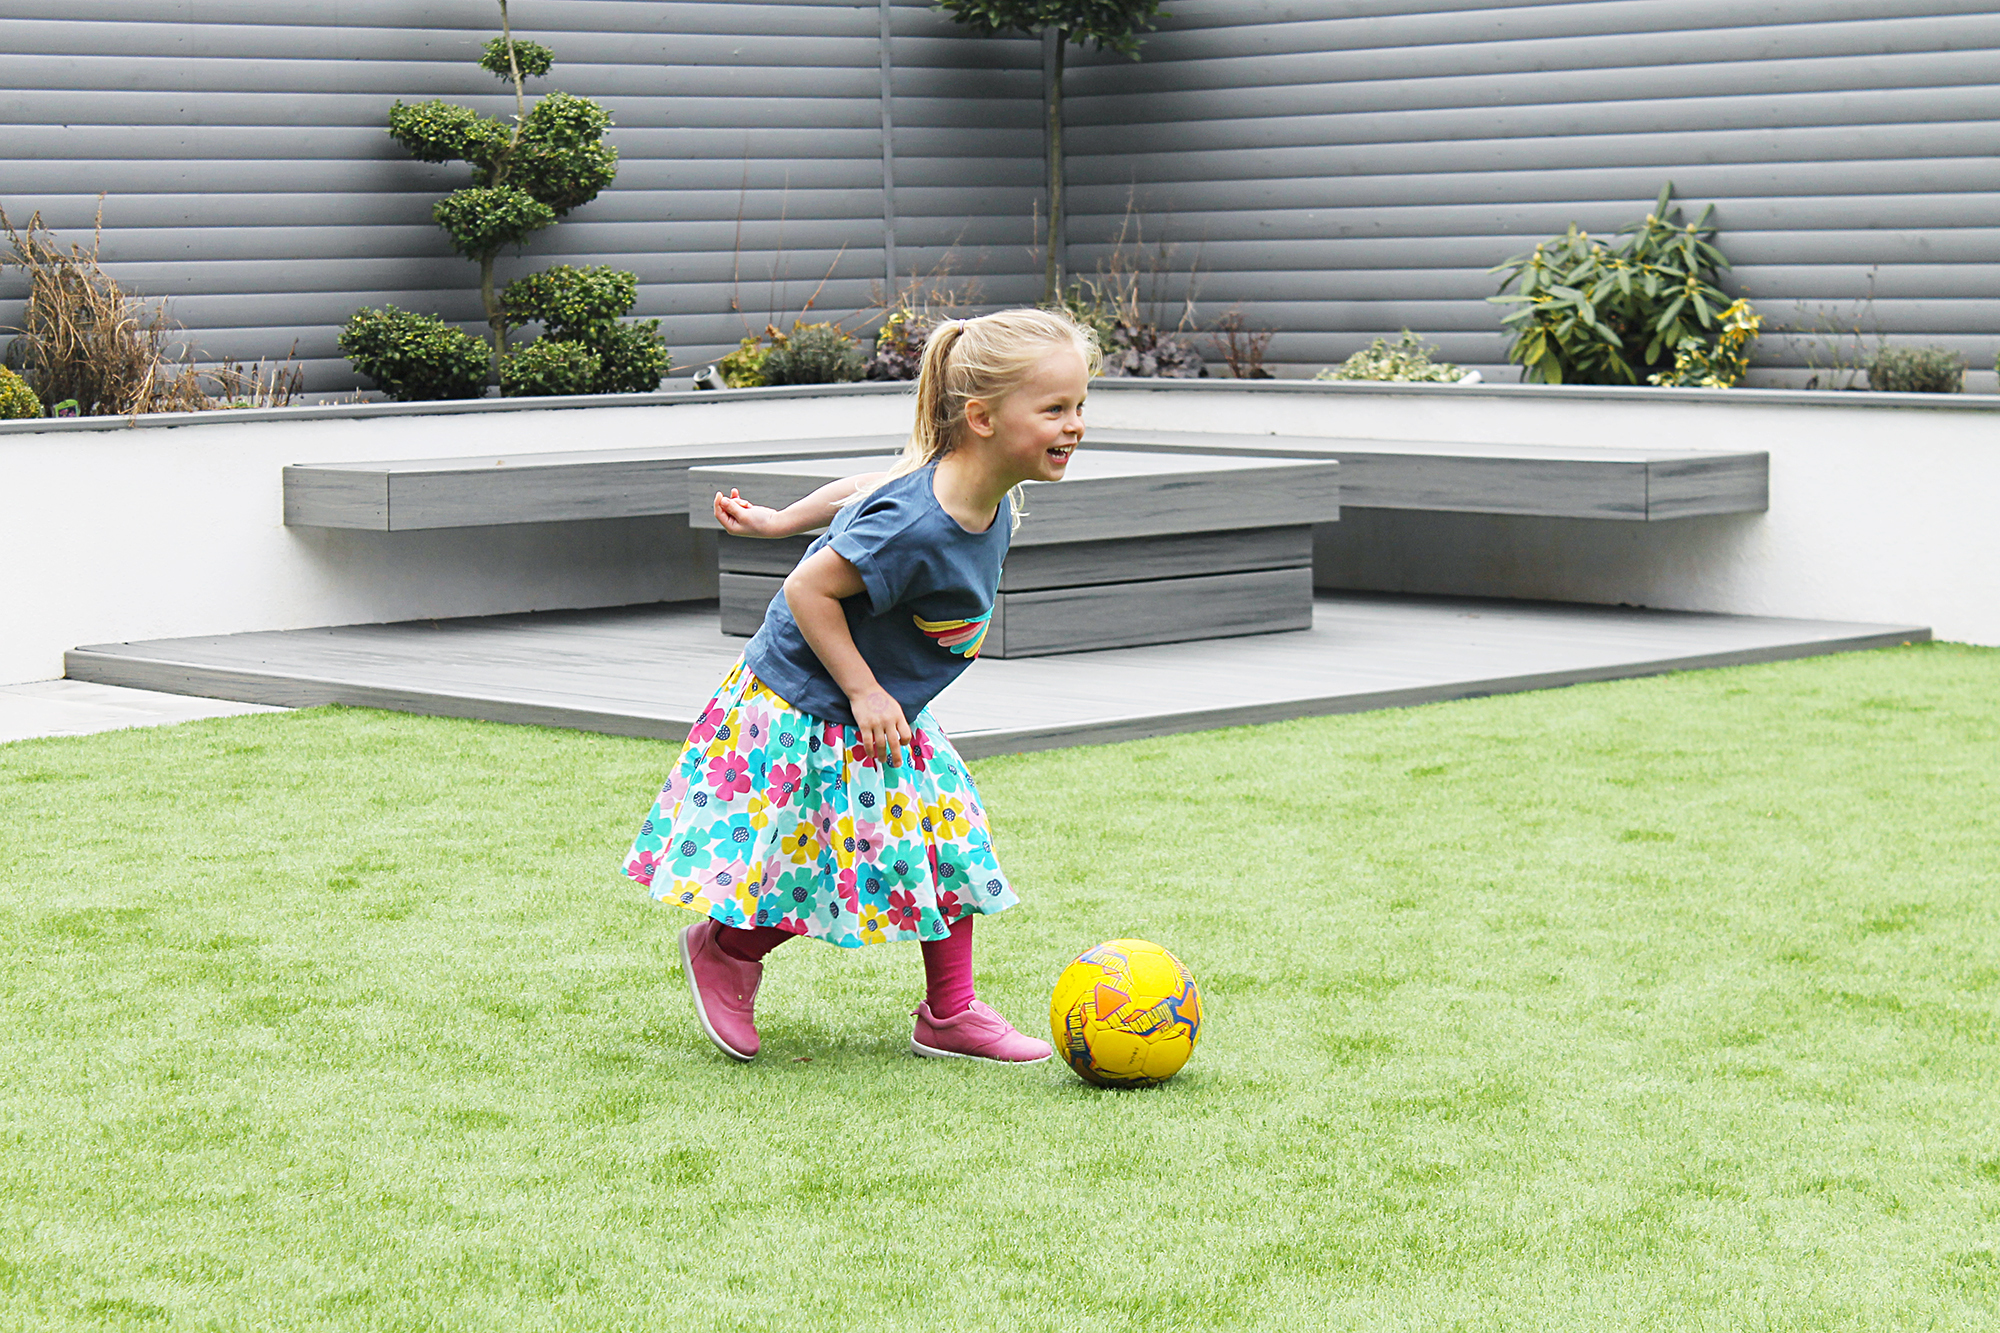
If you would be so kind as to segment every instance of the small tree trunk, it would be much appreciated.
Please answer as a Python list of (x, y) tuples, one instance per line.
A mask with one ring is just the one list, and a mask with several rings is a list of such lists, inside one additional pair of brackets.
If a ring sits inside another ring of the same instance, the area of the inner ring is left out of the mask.
[(1048, 232), (1045, 254), (1045, 288), (1043, 303), (1052, 306), (1060, 299), (1064, 276), (1059, 258), (1064, 219), (1063, 155), (1062, 136), (1063, 121), (1062, 94), (1065, 49), (1069, 39), (1066, 31), (1057, 30), (1052, 75), (1045, 90), (1048, 132), (1047, 136), (1048, 152), (1047, 174), (1049, 187)]
[(506, 347), (508, 328), (504, 311), (495, 290), (494, 273), (496, 256), (488, 255), (480, 259), (482, 303), (490, 326), (490, 339), (492, 346), (492, 369), (497, 381), (501, 357)]

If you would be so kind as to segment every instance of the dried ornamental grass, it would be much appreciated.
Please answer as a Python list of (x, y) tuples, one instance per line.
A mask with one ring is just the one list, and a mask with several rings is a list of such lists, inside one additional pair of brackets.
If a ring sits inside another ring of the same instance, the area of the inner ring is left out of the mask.
[(150, 302), (125, 291), (100, 265), (102, 209), (100, 204), (90, 249), (58, 243), (37, 212), (18, 230), (0, 208), (0, 227), (9, 242), (0, 264), (20, 266), (30, 281), (24, 320), (13, 345), (30, 384), (44, 402), (75, 401), (83, 415), (128, 415), (237, 406), (285, 406), (302, 389), (303, 372), (288, 358), (268, 372), (261, 361), (246, 368), (232, 361), (206, 373), (193, 363), (180, 326), (170, 318), (163, 302)]

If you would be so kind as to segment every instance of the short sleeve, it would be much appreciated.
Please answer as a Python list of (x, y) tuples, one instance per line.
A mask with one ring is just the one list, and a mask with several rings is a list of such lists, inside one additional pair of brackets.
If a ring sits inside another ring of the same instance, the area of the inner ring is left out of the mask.
[(922, 543), (896, 540), (921, 520), (921, 512), (901, 495), (875, 495), (861, 501), (852, 519), (830, 533), (827, 546), (852, 564), (862, 577), (872, 614), (881, 615), (906, 597), (923, 561)]

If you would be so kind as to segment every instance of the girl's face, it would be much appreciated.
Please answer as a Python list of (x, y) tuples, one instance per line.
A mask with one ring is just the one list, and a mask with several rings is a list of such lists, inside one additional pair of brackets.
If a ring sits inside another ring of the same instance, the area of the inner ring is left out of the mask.
[(990, 455), (1012, 484), (1019, 481), (1059, 481), (1084, 433), (1083, 408), (1089, 377), (1085, 358), (1075, 347), (1063, 345), (1053, 349), (1011, 392), (995, 400), (971, 399), (966, 405), (966, 421), (971, 433), (971, 445)]

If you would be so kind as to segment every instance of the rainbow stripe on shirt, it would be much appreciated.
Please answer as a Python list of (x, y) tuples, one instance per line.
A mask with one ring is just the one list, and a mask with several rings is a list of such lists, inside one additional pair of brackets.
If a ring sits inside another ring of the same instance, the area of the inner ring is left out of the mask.
[(992, 613), (991, 609), (976, 618), (932, 621), (913, 615), (912, 619), (919, 630), (950, 652), (968, 659), (976, 657), (983, 643)]

